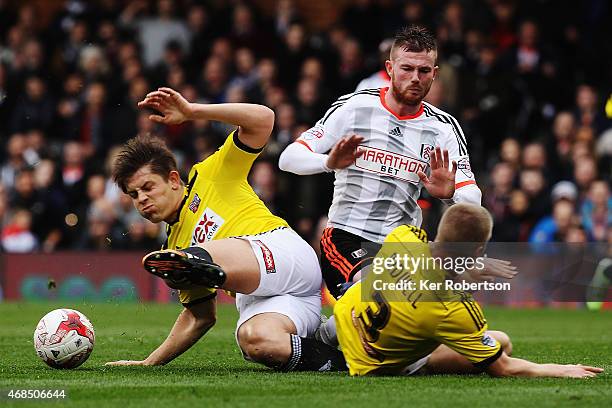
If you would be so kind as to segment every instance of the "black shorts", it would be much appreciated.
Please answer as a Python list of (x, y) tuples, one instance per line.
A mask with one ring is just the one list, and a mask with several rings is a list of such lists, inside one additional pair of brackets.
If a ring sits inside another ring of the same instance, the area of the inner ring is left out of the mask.
[(329, 227), (324, 230), (320, 243), (321, 251), (321, 257), (320, 261), (323, 278), (330, 293), (337, 299), (343, 294), (343, 288), (345, 284), (352, 281), (354, 275), (365, 267), (371, 264), (374, 257), (381, 245), (364, 239), (358, 236), (340, 229)]

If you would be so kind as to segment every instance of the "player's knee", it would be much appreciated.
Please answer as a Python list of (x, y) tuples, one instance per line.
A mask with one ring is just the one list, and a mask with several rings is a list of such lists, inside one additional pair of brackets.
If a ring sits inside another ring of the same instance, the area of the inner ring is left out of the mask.
[(238, 334), (239, 343), (242, 350), (249, 359), (273, 367), (278, 365), (277, 351), (279, 348), (279, 338), (264, 327), (257, 325), (245, 324), (240, 327)]
[(501, 331), (488, 331), (491, 336), (493, 337), (500, 343), (503, 350), (509, 357), (512, 353), (513, 346), (510, 338), (505, 332)]

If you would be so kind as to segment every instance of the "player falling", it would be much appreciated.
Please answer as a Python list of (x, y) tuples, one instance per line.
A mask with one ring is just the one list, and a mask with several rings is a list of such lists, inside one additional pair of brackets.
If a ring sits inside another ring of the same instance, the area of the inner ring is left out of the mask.
[[(472, 374), (484, 371), (493, 376), (560, 377), (586, 378), (604, 372), (601, 368), (578, 365), (538, 364), (510, 356), (512, 347), (509, 337), (503, 332), (489, 331), (481, 307), (468, 293), (442, 289), (409, 291), (399, 294), (374, 290), (370, 273), (365, 279), (349, 288), (334, 306), (334, 313), (339, 342), (352, 375), (391, 375), (422, 374)], [(435, 257), (456, 256), (477, 258), (483, 255), (486, 242), (490, 239), (493, 221), (485, 208), (471, 204), (457, 204), (446, 211), (440, 222), (435, 242), (430, 253), (425, 234), (414, 227), (400, 226), (389, 235), (382, 246), (381, 253), (396, 253), (400, 245), (409, 253), (424, 253)], [(419, 270), (411, 278), (416, 281), (427, 278), (433, 282), (455, 278), (453, 271)]]
[(268, 140), (274, 123), (274, 113), (265, 106), (249, 104), (225, 104), (209, 105), (190, 103), (177, 92), (167, 87), (148, 94), (138, 107), (152, 109), (162, 113), (149, 116), (152, 121), (169, 125), (197, 119), (216, 120), (239, 126), (228, 137), (222, 147), (208, 158), (194, 165), (185, 184), (180, 178), (174, 156), (160, 140), (139, 136), (126, 142), (113, 167), (113, 178), (125, 193), (129, 194), (136, 208), (142, 216), (155, 223), (166, 221), (168, 237), (164, 250), (151, 253), (143, 258), (145, 270), (163, 279), (170, 287), (178, 289), (180, 301), (184, 306), (166, 340), (143, 361), (115, 361), (108, 365), (159, 365), (168, 363), (191, 347), (214, 325), (216, 313), (216, 287), (235, 292), (239, 315), (236, 331), (237, 342), (245, 358), (282, 370), (346, 370), (344, 359), (339, 351), (311, 338), (319, 324), (321, 275), (316, 254), (281, 218), (274, 216), (257, 196), (246, 180), (250, 168)]

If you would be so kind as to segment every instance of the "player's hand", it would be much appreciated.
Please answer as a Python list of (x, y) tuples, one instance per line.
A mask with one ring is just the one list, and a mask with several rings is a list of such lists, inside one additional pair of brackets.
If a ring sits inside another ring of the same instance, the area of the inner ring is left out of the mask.
[(354, 134), (349, 136), (345, 136), (334, 145), (328, 156), (326, 165), (330, 170), (343, 169), (353, 164), (357, 158), (365, 152), (357, 150), (358, 145), (365, 140), (362, 136)]
[(447, 149), (442, 151), (440, 147), (436, 147), (430, 156), (430, 163), (431, 173), (429, 178), (422, 170), (417, 173), (426, 190), (434, 197), (440, 199), (449, 199), (453, 197), (455, 189), (455, 176), (457, 168), (457, 164), (454, 160), (450, 168), (449, 154)]
[(145, 99), (138, 103), (138, 107), (143, 108), (147, 108), (155, 110), (163, 115), (154, 114), (150, 115), (149, 119), (155, 122), (169, 125), (173, 125), (183, 123), (191, 118), (192, 108), (190, 103), (178, 92), (170, 88), (163, 87), (146, 95)]
[(496, 278), (512, 279), (518, 272), (517, 267), (513, 265), (511, 261), (501, 260), (503, 259), (490, 258), (486, 257), (482, 259), (484, 266), (482, 269), (483, 276), (491, 279), (489, 280), (494, 280)]
[(147, 366), (152, 364), (148, 364), (145, 360), (121, 360), (117, 361), (109, 362), (105, 363), (105, 366)]
[(560, 365), (560, 376), (570, 378), (589, 378), (594, 377), (598, 374), (603, 372), (604, 370), (603, 368), (587, 366), (579, 365)]

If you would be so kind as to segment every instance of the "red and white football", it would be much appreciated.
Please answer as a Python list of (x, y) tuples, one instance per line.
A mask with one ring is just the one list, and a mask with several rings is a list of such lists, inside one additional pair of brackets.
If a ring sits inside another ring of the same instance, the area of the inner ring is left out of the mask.
[(86, 361), (93, 350), (95, 339), (94, 328), (86, 316), (76, 310), (68, 309), (56, 309), (46, 314), (39, 322), (34, 333), (34, 347), (39, 357), (49, 366), (55, 368), (68, 369), (78, 367)]

